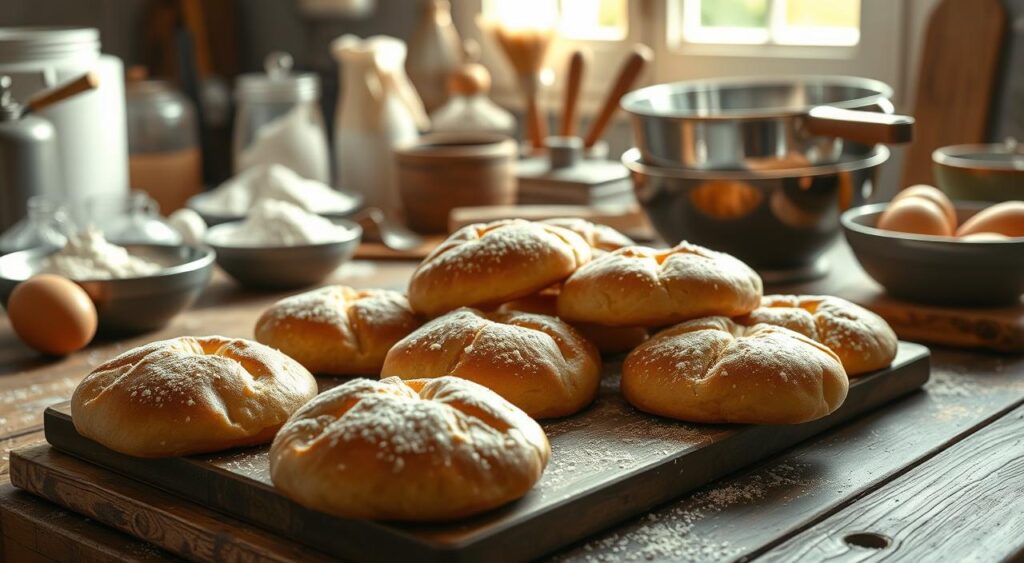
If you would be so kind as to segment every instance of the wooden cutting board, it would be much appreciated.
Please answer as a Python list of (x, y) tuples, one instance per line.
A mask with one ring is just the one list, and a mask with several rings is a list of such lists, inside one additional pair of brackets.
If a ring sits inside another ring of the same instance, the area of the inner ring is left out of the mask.
[(881, 287), (870, 280), (854, 280), (857, 282), (836, 288), (835, 294), (870, 309), (885, 319), (901, 339), (963, 348), (980, 349), (1011, 353), (1024, 353), (1024, 301), (1015, 306), (974, 308), (945, 307), (911, 303), (888, 296)]
[(916, 119), (913, 141), (907, 152), (902, 187), (920, 183), (934, 184), (931, 154), (937, 148), (948, 145), (986, 142), (990, 112), (992, 106), (1007, 20), (1001, 0), (941, 0), (931, 13), (921, 50), (913, 113)]
[[(788, 426), (718, 425), (688, 424), (642, 414), (625, 403), (618, 392), (618, 362), (608, 362), (598, 401), (580, 414), (543, 424), (552, 444), (553, 457), (540, 483), (522, 500), (478, 517), (448, 524), (414, 525), (339, 519), (300, 507), (279, 494), (271, 484), (266, 446), (205, 456), (152, 460), (120, 455), (76, 434), (67, 404), (46, 410), (45, 437), (55, 448), (195, 503), (202, 510), (220, 512), (234, 519), (334, 557), (362, 560), (468, 561), (521, 560), (537, 557), (712, 481), (921, 387), (929, 378), (929, 350), (917, 344), (901, 343), (898, 356), (891, 368), (855, 379), (845, 404), (834, 414), (810, 423)], [(132, 514), (143, 522), (160, 522), (169, 514), (162, 504), (106, 495), (103, 502), (132, 504), (90, 511), (90, 503), (60, 496), (74, 487), (52, 485), (56, 479), (39, 478), (40, 457), (12, 453), (11, 478), (14, 485), (125, 530), (117, 514)], [(175, 526), (173, 536), (164, 544), (161, 535), (152, 541), (188, 559), (215, 560), (208, 552), (188, 551), (189, 546), (218, 545), (221, 527)], [(86, 479), (77, 486), (84, 492), (97, 485)]]

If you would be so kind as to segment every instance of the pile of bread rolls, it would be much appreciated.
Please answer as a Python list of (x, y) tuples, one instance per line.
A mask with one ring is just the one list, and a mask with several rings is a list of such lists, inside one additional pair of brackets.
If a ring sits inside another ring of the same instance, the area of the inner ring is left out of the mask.
[(890, 231), (944, 237), (952, 237), (964, 241), (995, 241), (1024, 236), (1024, 201), (1008, 201), (990, 206), (959, 223), (954, 205), (944, 193), (934, 187), (926, 185), (914, 185), (903, 190), (897, 194), (879, 217), (876, 227)]
[[(541, 222), (509, 220), (467, 226), (447, 238), (413, 272), (407, 296), (397, 291), (329, 286), (286, 298), (267, 309), (255, 324), (255, 342), (217, 337), (164, 340), (126, 353), (98, 367), (77, 388), (71, 405), (77, 431), (121, 453), (154, 457), (201, 453), (271, 441), (271, 476), (276, 487), (301, 505), (346, 517), (419, 521), (449, 520), (485, 511), (523, 496), (539, 479), (552, 452), (537, 419), (569, 416), (587, 407), (599, 393), (602, 355), (625, 352), (620, 388), (625, 399), (641, 411), (692, 422), (793, 424), (813, 420), (835, 411), (846, 398), (849, 377), (886, 367), (896, 355), (896, 336), (881, 317), (839, 298), (815, 296), (763, 296), (759, 275), (734, 257), (685, 242), (669, 249), (642, 248), (612, 229), (573, 218)], [(362, 376), (320, 394), (311, 373)]]

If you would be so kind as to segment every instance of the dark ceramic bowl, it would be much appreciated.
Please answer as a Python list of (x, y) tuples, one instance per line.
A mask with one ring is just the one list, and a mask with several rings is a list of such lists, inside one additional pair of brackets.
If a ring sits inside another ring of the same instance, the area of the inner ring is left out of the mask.
[(261, 247), (249, 246), (233, 246), (225, 242), (231, 231), (238, 228), (241, 222), (226, 223), (212, 227), (206, 234), (205, 242), (217, 251), (216, 262), (221, 268), (240, 284), (247, 287), (262, 289), (294, 289), (313, 285), (325, 279), (341, 265), (352, 257), (361, 240), (362, 228), (354, 222), (336, 219), (335, 224), (345, 226), (349, 233), (341, 239), (324, 243), (293, 246)]
[(999, 202), (1011, 200), (1024, 200), (1024, 145), (1008, 142), (1003, 144), (959, 145), (942, 147), (933, 152), (933, 170), (938, 188), (947, 194), (951, 199), (960, 200)]
[[(865, 271), (892, 295), (905, 300), (933, 304), (959, 306), (1003, 305), (1018, 303), (1024, 290), (1024, 237), (1001, 241), (969, 242), (947, 237), (907, 234), (874, 228), (877, 220), (888, 204), (880, 203), (850, 209), (841, 216), (842, 229), (857, 259)], [(962, 222), (990, 204), (957, 202), (958, 221)]]

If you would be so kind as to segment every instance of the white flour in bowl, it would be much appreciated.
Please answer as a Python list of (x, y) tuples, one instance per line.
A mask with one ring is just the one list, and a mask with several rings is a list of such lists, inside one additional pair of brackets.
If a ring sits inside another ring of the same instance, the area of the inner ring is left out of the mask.
[(241, 216), (246, 215), (253, 206), (264, 200), (276, 200), (288, 202), (315, 213), (328, 213), (351, 210), (355, 205), (352, 197), (337, 191), (323, 183), (304, 178), (287, 167), (279, 164), (261, 164), (245, 170), (196, 200), (195, 207), (201, 212), (213, 215)]
[(242, 223), (232, 230), (228, 230), (211, 242), (224, 246), (257, 247), (270, 247), (293, 246), (334, 242), (348, 238), (351, 234), (347, 227), (336, 225), (329, 220), (306, 210), (290, 202), (273, 200), (263, 200), (253, 208)]
[(131, 254), (123, 247), (108, 242), (100, 231), (92, 227), (82, 232), (69, 236), (66, 244), (62, 249), (44, 259), (40, 273), (53, 273), (75, 280), (88, 280), (139, 277), (153, 274), (162, 269), (161, 265)]

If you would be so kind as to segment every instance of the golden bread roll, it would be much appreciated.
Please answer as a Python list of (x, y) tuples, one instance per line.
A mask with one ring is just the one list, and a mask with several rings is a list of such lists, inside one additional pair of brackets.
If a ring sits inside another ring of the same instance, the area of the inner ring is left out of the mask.
[(314, 373), (339, 375), (378, 374), (388, 351), (394, 344), (420, 326), (420, 320), (412, 311), (407, 299), (402, 293), (381, 289), (358, 290), (342, 285), (332, 285), (282, 299), (265, 311), (257, 321), (255, 329), (255, 340), (284, 352)]
[(98, 366), (75, 389), (71, 402), (72, 419), (78, 433), (120, 453), (142, 457), (165, 457), (189, 455), (269, 442), (291, 413), (317, 394), (317, 383), (308, 371), (289, 357), (261, 344), (246, 340), (209, 336), (205, 337), (182, 337), (151, 343), (128, 351)]
[(624, 248), (601, 256), (579, 269), (564, 282), (558, 300), (558, 316), (569, 322), (583, 322), (613, 326), (661, 326), (685, 320), (711, 315), (735, 316), (748, 313), (758, 306), (762, 291), (762, 280), (752, 269), (734, 257), (685, 242), (672, 248), (659, 250), (638, 246)]
[[(643, 327), (612, 327), (586, 323), (570, 323), (583, 337), (595, 345), (602, 354), (616, 354), (632, 350), (649, 336), (648, 330)], [(557, 316), (557, 308), (558, 288), (548, 288), (539, 293), (511, 301), (502, 305), (498, 310), (505, 311), (516, 311), (553, 316)]]
[(572, 217), (546, 219), (539, 222), (564, 228), (579, 235), (594, 250), (606, 252), (629, 246), (635, 245), (634, 241), (614, 228), (606, 225), (593, 223), (584, 219)]
[(277, 434), (270, 451), (271, 478), (276, 488), (305, 507), (348, 518), (415, 521), (441, 521), (465, 517), (503, 505), (524, 495), (539, 479), (550, 457), (550, 445), (542, 428), (519, 409), (484, 387), (456, 377), (404, 381), (396, 377), (380, 380), (355, 379), (323, 393), (301, 408)]
[(871, 311), (838, 297), (805, 295), (774, 295), (763, 297), (759, 308), (736, 321), (747, 326), (762, 323), (785, 327), (826, 345), (837, 355), (850, 377), (881, 369), (890, 365), (897, 354), (898, 338), (886, 321)]
[(413, 273), (409, 286), (409, 299), (414, 311), (433, 317), (464, 306), (479, 307), (497, 306), (504, 302), (531, 294), (564, 279), (591, 258), (591, 249), (579, 235), (561, 227), (514, 219), (466, 226), (454, 233), (425, 258)]
[(573, 414), (592, 402), (598, 391), (601, 361), (597, 349), (569, 325), (554, 317), (513, 311), (486, 313), (473, 309), (463, 308), (429, 322), (394, 346), (385, 359), (380, 377), (396, 376), (406, 379), (430, 378), (452, 375), (470, 380), (490, 388), (534, 418), (558, 417)]
[(642, 411), (687, 421), (713, 423), (795, 424), (820, 418), (834, 412), (845, 399), (848, 389), (848, 379), (837, 356), (825, 346), (789, 329), (763, 324), (745, 327), (725, 317), (708, 317), (682, 323), (658, 333), (627, 356), (622, 369), (621, 389), (626, 400)]

